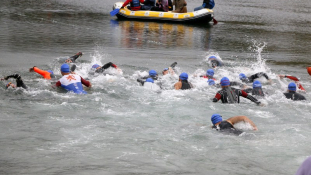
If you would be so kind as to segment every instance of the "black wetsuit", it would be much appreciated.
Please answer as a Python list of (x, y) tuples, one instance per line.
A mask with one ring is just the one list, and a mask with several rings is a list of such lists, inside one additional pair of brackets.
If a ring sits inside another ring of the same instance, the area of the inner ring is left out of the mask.
[(260, 72), (258, 73), (257, 73), (248, 77), (244, 79), (242, 79), (242, 82), (247, 83), (252, 83), (254, 80), (263, 76), (268, 80), (269, 80), (269, 78), (266, 73)]
[(72, 61), (73, 64), (81, 55), (79, 54), (77, 54), (72, 56), (68, 59)]
[(229, 86), (228, 87), (224, 87), (222, 90), (218, 91), (214, 98), (213, 97), (213, 102), (216, 102), (220, 100), (221, 98), (222, 103), (239, 103), (240, 101), (240, 96), (241, 96), (248, 99), (257, 104), (261, 104), (260, 103), (257, 99), (252, 96), (248, 94), (245, 91), (238, 89), (233, 88)]
[(264, 96), (264, 92), (263, 92), (261, 87), (256, 87), (254, 88), (250, 88), (243, 90), (248, 93), (252, 93), (252, 95), (263, 96)]
[(190, 89), (193, 87), (191, 83), (190, 84), (187, 80), (183, 80), (181, 81), (182, 85), (181, 90), (185, 90)]
[(8, 78), (12, 78), (16, 79), (16, 85), (17, 87), (21, 87), (25, 89), (27, 89), (27, 86), (26, 86), (21, 78), (22, 77), (18, 74), (12, 74), (14, 75), (10, 75), (4, 78), (6, 80), (10, 79)]
[(117, 66), (111, 62), (110, 62), (106, 64), (100, 68), (95, 71), (97, 73), (102, 73), (106, 70), (104, 69), (109, 69), (107, 68), (112, 67), (117, 68)]
[(283, 94), (285, 95), (287, 99), (291, 99), (295, 101), (304, 100), (306, 100), (306, 98), (302, 95), (298, 93), (297, 93), (294, 91), (290, 91), (286, 93)]
[(240, 135), (240, 134), (244, 132), (239, 130), (238, 130), (234, 128), (232, 124), (227, 121), (222, 121), (219, 125), (215, 126), (214, 124), (213, 128), (217, 130), (217, 131), (231, 133), (236, 135)]

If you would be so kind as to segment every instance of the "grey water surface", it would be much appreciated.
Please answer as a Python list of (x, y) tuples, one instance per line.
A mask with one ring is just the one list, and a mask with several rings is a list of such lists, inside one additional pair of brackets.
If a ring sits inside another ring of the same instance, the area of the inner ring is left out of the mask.
[[(311, 2), (307, 0), (289, 1), (276, 0), (272, 1), (239, 0), (217, 1), (214, 11), (218, 25), (206, 24), (193, 25), (134, 21), (121, 21), (109, 15), (115, 1), (101, 0), (0, 0), (0, 77), (19, 72), (29, 89), (5, 89), (6, 81), (0, 82), (0, 174), (77, 174), (81, 175), (94, 174), (294, 174), (304, 159), (310, 155), (311, 133), (310, 115), (311, 83), (306, 67), (310, 65), (311, 41)], [(238, 81), (238, 75), (242, 72), (248, 75), (263, 71), (273, 80), (271, 85), (264, 79), (260, 79), (267, 94), (265, 98), (259, 99), (266, 106), (258, 106), (243, 97), (240, 104), (227, 104), (215, 103), (211, 100), (219, 89), (208, 86), (206, 80), (198, 77), (211, 67), (206, 60), (211, 55), (215, 55), (222, 59), (225, 66), (215, 69), (216, 83), (225, 75), (233, 81)], [(85, 54), (78, 60), (76, 73), (85, 78), (89, 78), (93, 86), (86, 95), (78, 95), (61, 91), (52, 87), (53, 82), (43, 79), (38, 75), (28, 71), (30, 67), (36, 66), (45, 70), (52, 69), (59, 79), (62, 60), (80, 51)], [(159, 73), (175, 61), (177, 62), (176, 73), (187, 72), (195, 88), (187, 91), (175, 91), (172, 87), (178, 80), (178, 76), (166, 76), (162, 78), (167, 88), (158, 93), (145, 89), (137, 83), (136, 78), (152, 69)], [(235, 126), (246, 131), (240, 136), (225, 135), (211, 129), (210, 116), (215, 113), (219, 113), (226, 119), (233, 116), (242, 115), (248, 116), (257, 126), (259, 130), (254, 132), (247, 123)], [(307, 93), (300, 92), (308, 99), (302, 102), (294, 102), (285, 98), (283, 94), (290, 80), (277, 78), (278, 73), (297, 76)], [(87, 74), (94, 63), (102, 65), (111, 61), (123, 70), (123, 74), (91, 76)], [(200, 0), (188, 0), (188, 12), (200, 5)]]

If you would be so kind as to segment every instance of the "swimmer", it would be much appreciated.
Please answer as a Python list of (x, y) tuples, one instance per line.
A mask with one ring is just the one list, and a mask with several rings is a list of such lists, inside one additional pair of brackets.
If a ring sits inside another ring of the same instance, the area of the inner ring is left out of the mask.
[(74, 63), (80, 56), (81, 58), (83, 54), (81, 53), (83, 52), (78, 52), (78, 53), (65, 60), (65, 63)]
[(143, 77), (136, 80), (139, 82), (143, 85), (142, 81), (143, 82), (146, 82), (144, 81), (148, 78), (152, 78), (154, 80), (158, 80), (158, 75), (156, 71), (155, 70), (151, 70), (150, 69), (149, 74), (147, 77)]
[(52, 70), (49, 70), (45, 71), (40, 69), (35, 66), (34, 67), (29, 69), (29, 72), (35, 72), (43, 76), (44, 79), (46, 79), (50, 80), (51, 78), (55, 78), (55, 76)]
[(253, 130), (258, 130), (257, 126), (247, 117), (245, 116), (238, 116), (232, 117), (226, 120), (223, 120), (221, 115), (217, 114), (213, 114), (211, 117), (211, 120), (213, 124), (212, 128), (218, 130), (216, 131), (232, 133), (238, 135), (239, 135), (244, 132), (233, 127), (233, 125), (237, 123), (242, 122), (249, 123), (253, 128)]
[(112, 67), (116, 69), (120, 72), (122, 72), (122, 70), (116, 66), (116, 65), (111, 62), (110, 62), (108, 63), (107, 63), (103, 66), (97, 65), (99, 64), (94, 64), (92, 67), (93, 70), (95, 70), (95, 73), (102, 73), (107, 69), (111, 67)]
[(12, 78), (16, 79), (16, 85), (11, 82), (10, 81), (7, 85), (6, 83), (6, 89), (10, 88), (10, 87), (12, 88), (21, 87), (25, 89), (27, 89), (27, 86), (26, 86), (21, 78), (22, 77), (18, 74), (13, 74), (8, 76), (7, 76), (2, 79), (1, 80), (1, 81), (6, 80), (10, 79), (8, 78)]
[(248, 77), (243, 73), (240, 73), (239, 76), (240, 80), (245, 83), (252, 83), (254, 80), (263, 76), (271, 83), (271, 80), (266, 73), (260, 72), (255, 74), (254, 74)]
[(151, 78), (147, 78), (145, 82), (144, 81), (143, 85), (145, 88), (157, 91), (161, 89), (162, 88), (153, 82), (155, 81)]
[(206, 73), (206, 75), (199, 76), (204, 78), (216, 80), (213, 76), (214, 76), (214, 70), (212, 69), (208, 69)]
[(281, 79), (286, 78), (290, 79), (294, 81), (295, 81), (296, 84), (300, 90), (305, 91), (305, 90), (301, 84), (299, 83), (299, 79), (297, 77), (288, 75), (278, 75)]
[(304, 161), (299, 168), (296, 173), (296, 175), (310, 175), (311, 173), (311, 165), (310, 167), (311, 163), (311, 157), (309, 157), (305, 160)]
[(179, 81), (177, 83), (176, 82), (174, 86), (175, 90), (180, 90), (178, 89), (184, 90), (193, 88), (193, 85), (189, 82), (188, 81), (188, 74), (184, 72), (182, 73), (181, 73), (179, 77)]
[(240, 99), (239, 97), (241, 96), (250, 100), (258, 105), (259, 105), (262, 103), (252, 96), (248, 94), (244, 91), (239, 89), (237, 89), (230, 87), (230, 82), (228, 78), (227, 77), (223, 77), (221, 80), (220, 85), (221, 83), (222, 90), (218, 91), (214, 98), (213, 97), (213, 102), (217, 102), (221, 99), (222, 103), (240, 103)]
[(243, 90), (247, 93), (252, 93), (252, 95), (263, 96), (264, 96), (264, 93), (262, 89), (262, 83), (261, 85), (260, 81), (257, 80), (253, 82), (253, 88), (248, 88)]
[(295, 101), (304, 100), (306, 100), (306, 98), (302, 95), (298, 93), (296, 93), (296, 85), (293, 81), (292, 83), (289, 83), (288, 88), (288, 92), (284, 93), (284, 95), (285, 95), (287, 99), (291, 99)]
[(213, 55), (214, 56), (210, 56), (208, 59), (208, 61), (210, 61), (212, 67), (214, 68), (223, 66), (223, 65), (222, 61), (215, 56)]
[(63, 64), (61, 67), (61, 74), (64, 76), (56, 83), (56, 87), (60, 87), (60, 86), (69, 91), (79, 94), (86, 94), (86, 93), (83, 88), (82, 84), (88, 87), (91, 87), (91, 83), (80, 76), (75, 74), (73, 74), (70, 72), (70, 68), (68, 64)]
[(166, 75), (170, 73), (172, 75), (174, 75), (175, 74), (174, 69), (174, 68), (177, 64), (177, 62), (173, 62), (175, 63), (172, 63), (170, 67), (164, 69), (162, 72), (163, 75)]

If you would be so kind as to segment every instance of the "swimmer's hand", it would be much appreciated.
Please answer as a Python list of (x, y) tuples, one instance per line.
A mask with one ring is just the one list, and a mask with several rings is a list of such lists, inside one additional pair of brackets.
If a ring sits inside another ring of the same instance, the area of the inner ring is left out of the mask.
[(258, 129), (255, 125), (255, 127), (253, 127), (253, 130), (258, 131)]
[(5, 79), (6, 78), (1, 78), (1, 81), (4, 81)]
[(259, 102), (256, 102), (257, 105), (262, 107), (266, 105), (265, 104), (258, 101)]
[(285, 76), (286, 75), (278, 75), (280, 79), (283, 79)]

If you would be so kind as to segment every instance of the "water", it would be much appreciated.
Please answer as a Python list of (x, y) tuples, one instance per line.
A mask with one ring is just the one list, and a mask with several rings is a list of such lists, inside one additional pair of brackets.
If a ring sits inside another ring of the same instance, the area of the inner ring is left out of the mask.
[[(278, 80), (277, 74), (287, 74), (299, 77), (307, 92), (303, 95), (310, 99), (310, 77), (304, 68), (310, 64), (310, 1), (303, 0), (292, 3), (280, 1), (216, 1), (215, 16), (219, 23), (215, 26), (206, 24), (198, 25), (188, 25), (150, 22), (118, 21), (109, 15), (114, 2), (91, 0), (87, 2), (78, 0), (14, 1), (0, 1), (0, 77), (16, 72), (21, 74), (29, 90), (5, 90), (4, 86), (7, 81), (0, 83), (1, 98), (0, 137), (0, 174), (7, 174), (230, 174), (294, 174), (304, 159), (310, 155), (310, 120), (309, 118), (311, 101), (295, 102), (285, 99), (283, 95), (290, 80)], [(200, 78), (191, 76), (190, 81), (197, 87), (189, 91), (176, 91), (171, 89), (177, 77), (163, 76), (168, 89), (158, 93), (142, 88), (136, 81), (138, 74), (145, 75), (150, 68), (160, 72), (176, 60), (178, 72), (187, 72), (192, 75), (203, 73), (209, 68), (207, 61), (208, 56), (214, 54), (219, 56), (227, 66), (215, 69), (215, 77), (219, 80), (226, 75), (232, 80), (238, 80), (238, 74), (243, 71), (247, 76), (264, 70), (273, 80), (272, 86), (261, 79), (268, 94), (264, 99), (259, 99), (267, 106), (259, 107), (246, 99), (241, 99), (241, 104), (226, 105), (210, 102), (218, 89), (210, 87)], [(60, 59), (73, 55), (80, 50), (85, 54), (80, 58), (76, 72), (84, 78), (90, 78), (93, 88), (87, 89), (88, 95), (77, 95), (60, 91), (51, 87), (51, 83), (28, 71), (29, 67), (37, 66), (45, 70), (51, 69), (60, 77)], [(225, 119), (233, 116), (242, 115), (248, 116), (257, 126), (260, 131), (252, 131), (248, 125), (240, 124), (236, 126), (247, 131), (240, 136), (224, 135), (210, 129), (210, 118), (213, 113), (220, 113)], [(110, 61), (114, 63), (123, 70), (123, 75), (112, 75), (92, 77), (87, 74), (94, 62), (102, 65)], [(202, 1), (188, 1), (188, 10), (199, 5)]]

